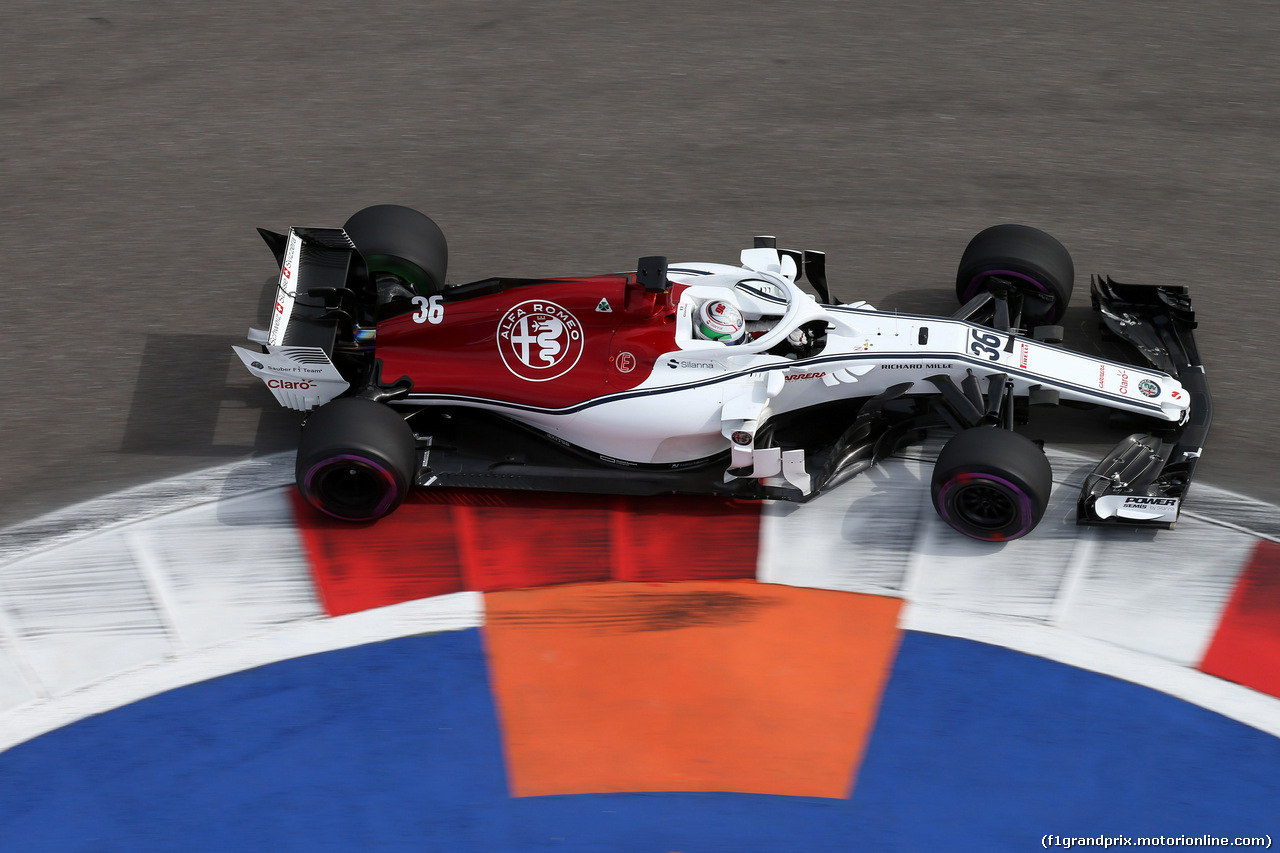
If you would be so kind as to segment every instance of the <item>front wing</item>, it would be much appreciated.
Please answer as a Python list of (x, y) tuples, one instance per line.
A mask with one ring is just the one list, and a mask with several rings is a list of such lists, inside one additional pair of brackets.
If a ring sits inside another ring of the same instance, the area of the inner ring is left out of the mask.
[(1126, 436), (1087, 476), (1077, 503), (1077, 523), (1084, 525), (1124, 524), (1168, 529), (1174, 526), (1202, 451), (1212, 417), (1212, 402), (1204, 369), (1194, 338), (1195, 318), (1186, 287), (1123, 284), (1108, 277), (1093, 276), (1091, 283), (1092, 303), (1107, 330), (1132, 345), (1151, 366), (1178, 379), (1191, 399), (1186, 421), (1174, 427)]

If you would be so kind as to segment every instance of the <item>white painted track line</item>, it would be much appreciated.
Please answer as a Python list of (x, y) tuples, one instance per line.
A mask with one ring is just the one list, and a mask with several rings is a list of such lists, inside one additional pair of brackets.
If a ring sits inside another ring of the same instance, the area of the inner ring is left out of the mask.
[[(0, 532), (0, 750), (77, 719), (189, 683), (296, 656), (415, 633), (479, 625), (482, 599), (473, 592), (330, 619), (322, 617), (290, 510), (291, 454), (211, 469), (69, 508)], [(1156, 532), (1075, 527), (1074, 498), (1090, 462), (1050, 451), (1057, 486), (1044, 523), (1028, 538), (999, 545), (968, 540), (945, 527), (928, 503), (928, 479), (938, 442), (879, 465), (808, 505), (768, 504), (763, 512), (758, 576), (761, 581), (905, 598), (903, 627), (993, 643), (1154, 687), (1280, 736), (1280, 701), (1195, 671), (1253, 543), (1280, 531), (1277, 509), (1199, 485), (1176, 531)]]
[(119, 531), (113, 531), (102, 536), (76, 542), (60, 549), (10, 563), (0, 575), (0, 602), (19, 649), (40, 682), (31, 688), (52, 695), (62, 695), (102, 676), (164, 657), (171, 649), (164, 626), (146, 584)]
[(1055, 490), (1044, 520), (1030, 537), (1007, 543), (984, 543), (955, 534), (934, 513), (928, 497), (928, 476), (940, 443), (932, 443), (886, 462), (804, 507), (772, 503), (764, 512), (759, 578), (766, 582), (895, 596), (907, 599), (902, 627), (992, 643), (1149, 686), (1280, 736), (1280, 701), (1194, 670), (1211, 640), (1229, 596), (1259, 535), (1241, 525), (1208, 519), (1202, 507), (1250, 508), (1239, 516), (1253, 523), (1273, 517), (1277, 511), (1220, 491), (1199, 487), (1191, 505), (1202, 512), (1184, 513), (1175, 532), (1077, 527), (1074, 522), (1078, 488), (1093, 464), (1074, 456), (1048, 452), (1055, 474)]
[(321, 616), (284, 488), (278, 485), (287, 470), (280, 456), (264, 464), (229, 466), (157, 483), (58, 512), (0, 534), (0, 622), (0, 712), (65, 695), (108, 677), (285, 624)]
[(480, 593), (464, 592), (367, 611), (333, 619), (307, 618), (223, 643), (127, 670), (50, 700), (28, 703), (0, 715), (0, 751), (91, 715), (98, 714), (180, 687), (284, 660), (417, 634), (473, 628), (482, 623), (483, 603)]
[(804, 507), (774, 504), (765, 509), (759, 579), (773, 583), (899, 596), (924, 606), (973, 614), (1020, 618), (1057, 626), (1066, 631), (1191, 666), (1199, 662), (1256, 537), (1237, 528), (1219, 525), (1200, 517), (1183, 517), (1175, 531), (1148, 531), (1114, 528), (1080, 528), (1074, 524), (1075, 500), (1088, 466), (1075, 457), (1050, 453), (1056, 477), (1055, 488), (1044, 519), (1031, 536), (1013, 542), (988, 544), (953, 533), (930, 507), (927, 476), (938, 444), (905, 458), (887, 460), (864, 480), (860, 477)]
[(58, 510), (29, 521), (0, 530), (0, 567), (14, 559), (57, 547), (84, 537), (97, 535), (116, 526), (133, 525), (174, 512), (288, 484), (293, 481), (294, 453), (280, 453), (250, 461), (215, 467), (159, 481)]

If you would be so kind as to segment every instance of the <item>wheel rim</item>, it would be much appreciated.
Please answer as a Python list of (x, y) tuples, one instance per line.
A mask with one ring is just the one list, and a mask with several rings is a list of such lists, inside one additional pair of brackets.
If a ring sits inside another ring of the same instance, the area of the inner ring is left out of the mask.
[(394, 475), (389, 470), (372, 460), (357, 456), (343, 455), (325, 460), (312, 467), (304, 479), (304, 489), (310, 503), (318, 509), (334, 517), (351, 520), (371, 520), (382, 516), (392, 507), (399, 490)]
[(371, 255), (365, 259), (371, 277), (381, 272), (392, 275), (404, 282), (411, 290), (420, 295), (429, 295), (435, 291), (432, 282), (431, 276), (420, 267), (409, 261), (391, 256), (383, 255)]
[(1051, 295), (1049, 288), (1036, 279), (1025, 274), (1009, 270), (988, 270), (975, 275), (970, 281), (965, 292), (965, 300), (971, 299), (980, 292), (982, 283), (987, 279), (993, 277), (1010, 278), (1031, 285), (1038, 293)]
[(978, 528), (990, 530), (999, 530), (1015, 522), (1018, 516), (1018, 511), (1014, 502), (1004, 491), (992, 484), (984, 482), (977, 482), (962, 487), (957, 490), (953, 500), (957, 516), (968, 524)]
[(1035, 525), (1036, 520), (1031, 497), (1014, 483), (994, 475), (969, 473), (956, 475), (940, 488), (936, 504), (943, 519), (956, 530), (972, 538), (988, 541), (1004, 541), (1019, 538), (1029, 532)]
[(1029, 286), (1030, 290), (1024, 292), (1024, 300), (1032, 300), (1041, 307), (1033, 314), (1047, 316), (1052, 314), (1057, 304), (1057, 298), (1053, 291), (1036, 279), (1025, 274), (1009, 270), (989, 270), (974, 276), (966, 287), (962, 302), (967, 302), (979, 293), (987, 279), (994, 277), (1008, 278)]

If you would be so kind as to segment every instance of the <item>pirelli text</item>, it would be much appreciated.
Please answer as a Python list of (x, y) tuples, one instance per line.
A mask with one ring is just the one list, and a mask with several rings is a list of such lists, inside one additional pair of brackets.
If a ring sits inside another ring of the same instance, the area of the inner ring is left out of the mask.
[(1270, 835), (1250, 837), (1222, 837), (1207, 835), (1191, 837), (1186, 835), (1142, 837), (1100, 835), (1089, 837), (1065, 836), (1046, 834), (1041, 839), (1042, 847), (1047, 849), (1057, 847), (1064, 848), (1087, 847), (1101, 848), (1122, 847), (1188, 847), (1192, 848), (1247, 847), (1270, 849), (1272, 840)]

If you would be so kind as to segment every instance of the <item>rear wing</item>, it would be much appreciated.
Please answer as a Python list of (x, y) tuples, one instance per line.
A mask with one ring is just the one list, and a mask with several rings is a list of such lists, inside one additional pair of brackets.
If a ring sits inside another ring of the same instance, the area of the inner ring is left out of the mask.
[(318, 346), (331, 354), (340, 322), (352, 323), (352, 318), (344, 312), (330, 307), (334, 303), (330, 298), (345, 291), (353, 293), (355, 281), (365, 277), (363, 261), (349, 237), (340, 228), (291, 228), (285, 240), (281, 261), (281, 269), (266, 343), (273, 346)]
[(367, 275), (362, 259), (348, 235), (340, 228), (293, 228), (285, 235), (259, 230), (281, 265), (268, 331), (250, 329), (249, 340), (264, 346), (259, 353), (239, 347), (232, 347), (250, 372), (262, 379), (282, 406), (306, 412), (339, 396), (350, 387), (331, 360), (340, 327), (345, 325), (350, 332), (354, 320), (346, 311), (333, 306), (343, 304), (343, 295), (351, 295)]

